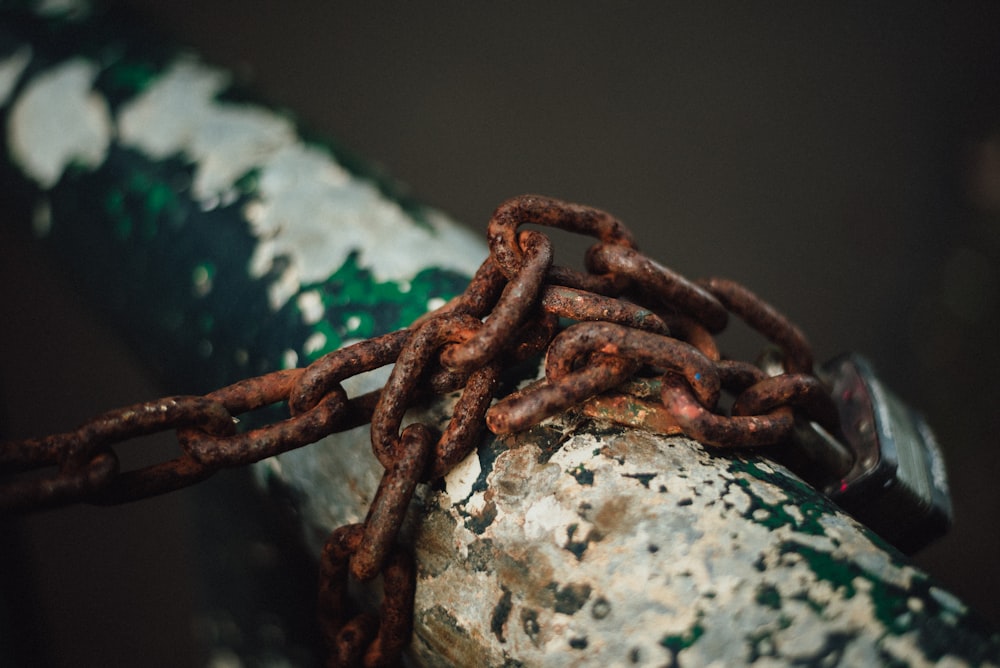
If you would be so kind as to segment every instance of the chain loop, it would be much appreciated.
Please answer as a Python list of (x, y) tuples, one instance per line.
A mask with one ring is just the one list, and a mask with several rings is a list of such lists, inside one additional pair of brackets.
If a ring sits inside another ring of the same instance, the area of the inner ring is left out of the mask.
[(555, 383), (571, 371), (581, 355), (594, 352), (624, 357), (637, 362), (680, 373), (684, 376), (703, 406), (712, 411), (717, 405), (721, 388), (721, 383), (714, 363), (691, 345), (671, 338), (606, 322), (580, 323), (567, 328), (552, 341), (546, 354), (545, 373), (550, 382)]
[(644, 295), (648, 295), (670, 310), (692, 317), (714, 334), (725, 328), (728, 317), (726, 309), (712, 294), (678, 274), (631, 248), (609, 244), (596, 244), (590, 248), (586, 256), (586, 264), (589, 269), (598, 273), (620, 275), (628, 278)]
[(698, 282), (719, 300), (729, 310), (776, 345), (780, 347), (785, 354), (785, 367), (787, 372), (813, 374), (813, 358), (811, 347), (802, 331), (782, 314), (743, 285), (731, 280), (720, 278), (709, 278)]
[(773, 445), (786, 439), (791, 432), (794, 422), (791, 407), (779, 407), (764, 415), (725, 416), (714, 413), (701, 404), (681, 377), (672, 373), (663, 375), (662, 401), (668, 412), (676, 418), (684, 433), (705, 444), (720, 447), (756, 447)]
[(807, 418), (819, 424), (832, 434), (840, 431), (840, 421), (837, 409), (828, 391), (818, 378), (804, 374), (784, 374), (760, 380), (741, 392), (732, 406), (732, 415), (751, 415), (764, 413), (781, 406), (799, 407)]
[(448, 343), (461, 343), (470, 339), (483, 325), (479, 320), (469, 315), (460, 313), (448, 313), (439, 317), (430, 319), (413, 332), (400, 352), (393, 369), (379, 398), (371, 424), (371, 438), (374, 453), (384, 468), (390, 468), (398, 457), (399, 430), (405, 411), (409, 408), (420, 378), (428, 368), (434, 356)]
[(418, 483), (423, 477), (437, 432), (429, 426), (417, 423), (410, 425), (404, 429), (395, 448), (397, 454), (391, 466), (386, 468), (364, 523), (364, 534), (350, 561), (351, 572), (358, 579), (364, 581), (371, 579), (380, 571), (403, 522), (410, 501)]
[[(618, 219), (599, 209), (536, 195), (526, 195), (509, 200), (500, 205), (494, 213), (487, 230), (487, 238), (492, 257), (510, 281), (521, 271), (524, 260), (523, 253), (518, 244), (517, 229), (524, 224), (536, 224), (594, 237), (605, 243), (635, 248), (635, 243), (631, 233)], [(624, 286), (623, 280), (611, 274), (599, 275), (591, 273), (583, 273), (563, 267), (551, 267), (548, 272), (548, 280), (552, 283), (601, 294), (619, 294)]]
[(477, 333), (462, 344), (454, 347), (442, 354), (442, 362), (452, 371), (467, 372), (494, 359), (509, 342), (510, 333), (521, 325), (536, 303), (547, 271), (552, 263), (553, 253), (551, 244), (545, 236), (537, 232), (525, 231), (520, 234), (519, 247), (523, 252), (523, 261), (521, 269), (502, 291), (500, 298), (490, 315)]
[(543, 289), (541, 297), (541, 305), (544, 310), (556, 316), (579, 321), (597, 321), (612, 322), (628, 327), (650, 331), (666, 336), (670, 336), (670, 330), (665, 321), (654, 312), (636, 304), (619, 299), (612, 298), (595, 293), (564, 286), (550, 285)]

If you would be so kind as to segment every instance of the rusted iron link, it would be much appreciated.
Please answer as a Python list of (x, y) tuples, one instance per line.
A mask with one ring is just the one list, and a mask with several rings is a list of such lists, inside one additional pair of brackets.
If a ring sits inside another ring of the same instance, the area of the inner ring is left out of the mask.
[(324, 545), (320, 558), (317, 611), (322, 635), (327, 646), (329, 666), (350, 666), (358, 664), (377, 627), (377, 621), (373, 616), (361, 614), (353, 618), (354, 623), (350, 625), (352, 605), (348, 591), (349, 560), (363, 536), (365, 526), (361, 524), (343, 525), (332, 532)]
[(676, 418), (685, 434), (705, 444), (720, 447), (756, 447), (776, 444), (787, 439), (795, 425), (791, 407), (780, 407), (765, 415), (741, 416), (728, 417), (710, 412), (695, 398), (684, 378), (671, 372), (663, 375), (662, 400), (668, 412)]
[(96, 453), (91, 461), (82, 466), (71, 468), (62, 467), (50, 474), (22, 480), (7, 480), (0, 488), (0, 510), (7, 512), (22, 512), (59, 506), (81, 500), (107, 487), (118, 472), (119, 463), (116, 455), (110, 451)]
[[(199, 429), (185, 428), (178, 430), (178, 440), (185, 453), (202, 464), (216, 468), (231, 467), (249, 464), (316, 441), (335, 431), (338, 417), (347, 405), (346, 393), (338, 385), (336, 389), (328, 393), (314, 406), (305, 412), (285, 420), (231, 436), (219, 437)], [(207, 395), (210, 399), (222, 398), (229, 412), (239, 414), (271, 404), (286, 401), (298, 376), (273, 374), (242, 381), (236, 389), (231, 386)]]
[(173, 396), (152, 401), (139, 403), (106, 412), (83, 423), (73, 431), (44, 438), (4, 444), (0, 458), (3, 463), (38, 466), (59, 463), (70, 467), (84, 465), (92, 459), (94, 454), (115, 444), (135, 438), (190, 425), (221, 435), (234, 433), (234, 418), (220, 403), (209, 398), (197, 396)]
[(442, 306), (421, 316), (410, 327), (417, 328), (429, 319), (445, 313), (455, 312), (466, 313), (479, 318), (485, 317), (491, 310), (498, 300), (507, 282), (506, 278), (492, 257), (488, 257), (477, 270), (470, 282), (462, 294), (458, 295)]
[(321, 552), (318, 603), (317, 607), (321, 630), (329, 652), (327, 665), (331, 667), (356, 666), (391, 666), (399, 664), (402, 653), (412, 633), (412, 621), (415, 587), (415, 569), (412, 556), (408, 551), (398, 548), (389, 555), (382, 570), (384, 594), (379, 617), (366, 612), (351, 616), (352, 607), (348, 591), (349, 562), (364, 538), (364, 524), (344, 525), (332, 532)]
[(468, 340), (483, 326), (481, 321), (471, 315), (459, 313), (448, 313), (427, 321), (409, 337), (399, 356), (381, 393), (371, 421), (371, 440), (374, 453), (384, 468), (391, 469), (399, 455), (397, 451), (401, 423), (404, 414), (411, 404), (419, 381), (429, 367), (435, 355), (448, 343), (461, 343)]
[(790, 373), (800, 373), (813, 374), (814, 370), (811, 347), (801, 330), (775, 308), (744, 286), (732, 280), (714, 277), (697, 281), (698, 283), (716, 297), (725, 307), (766, 338), (781, 348), (785, 355), (785, 370)]
[(494, 433), (500, 435), (514, 433), (530, 428), (543, 420), (572, 406), (594, 395), (619, 385), (634, 373), (638, 366), (636, 362), (612, 355), (597, 353), (591, 356), (589, 363), (562, 376), (557, 383), (540, 382), (509, 395), (492, 406), (486, 413), (486, 425)]
[(553, 285), (543, 287), (541, 298), (542, 308), (555, 315), (579, 321), (604, 321), (653, 332), (666, 336), (670, 336), (670, 329), (664, 321), (652, 311), (637, 304), (569, 287)]
[(595, 352), (619, 356), (664, 370), (672, 370), (682, 374), (693, 389), (699, 400), (708, 410), (713, 410), (718, 403), (721, 387), (721, 382), (714, 363), (691, 345), (671, 338), (607, 322), (586, 322), (573, 325), (559, 334), (550, 345), (545, 359), (545, 374), (549, 383), (556, 384), (571, 371), (582, 356)]
[(516, 364), (536, 357), (545, 351), (548, 345), (560, 329), (559, 316), (546, 310), (539, 309), (529, 314), (527, 321), (515, 335), (510, 347), (504, 352), (504, 361), (509, 364)]
[[(373, 449), (385, 468), (390, 469), (400, 453), (392, 441), (399, 429), (403, 415), (417, 392), (417, 384), (432, 362), (435, 354), (446, 344), (467, 341), (485, 326), (472, 316), (454, 311), (426, 321), (410, 338), (401, 352), (373, 413), (371, 430)], [(472, 449), (482, 429), (484, 416), (493, 396), (500, 368), (496, 362), (490, 362), (465, 377), (464, 389), (455, 406), (449, 423), (434, 449), (434, 457), (430, 466), (420, 472), (420, 478), (437, 478), (446, 473)], [(551, 321), (545, 321), (547, 331), (555, 326)]]
[(353, 344), (325, 355), (314, 362), (302, 372), (298, 380), (291, 388), (289, 399), (289, 409), (293, 416), (306, 412), (318, 404), (321, 398), (338, 387), (340, 382), (347, 378), (382, 367), (395, 361), (410, 335), (411, 330), (404, 329)]
[[(732, 393), (738, 395), (751, 386), (763, 380), (767, 377), (764, 371), (752, 364), (744, 361), (726, 359), (716, 361), (716, 368), (723, 388)], [(752, 411), (745, 414), (752, 414), (762, 411)]]
[(371, 580), (380, 571), (403, 522), (412, 496), (427, 466), (433, 445), (438, 436), (437, 432), (426, 425), (417, 423), (405, 428), (395, 449), (398, 455), (392, 467), (385, 470), (366, 517), (364, 535), (350, 560), (351, 573), (361, 581)]
[(398, 547), (390, 556), (383, 570), (383, 602), (380, 611), (380, 622), (377, 635), (369, 647), (364, 658), (364, 666), (369, 667), (386, 667), (399, 665), (404, 650), (410, 641), (413, 630), (413, 614), (416, 585), (416, 568), (412, 552)]
[(536, 303), (547, 271), (551, 265), (553, 255), (551, 243), (545, 235), (532, 231), (525, 231), (519, 235), (519, 248), (524, 252), (524, 261), (519, 271), (504, 288), (499, 300), (490, 315), (476, 333), (460, 345), (452, 347), (441, 355), (441, 362), (452, 371), (469, 371), (493, 360), (511, 340), (511, 335), (523, 322)]
[(39, 438), (29, 438), (16, 441), (4, 442), (0, 448), (0, 473), (9, 474), (38, 467), (53, 466), (65, 460), (68, 452), (79, 447), (77, 441), (79, 437), (76, 431), (50, 435)]
[[(525, 195), (505, 201), (495, 211), (488, 226), (487, 237), (491, 255), (505, 275), (512, 280), (518, 273), (524, 261), (523, 254), (517, 241), (517, 229), (524, 224), (533, 224), (552, 227), (594, 237), (602, 242), (635, 248), (635, 242), (630, 231), (616, 218), (604, 211), (592, 207), (570, 203), (538, 195)], [(600, 276), (578, 272), (564, 267), (552, 267), (549, 271), (548, 282), (603, 294), (618, 294), (625, 285), (614, 275)]]
[(838, 410), (825, 386), (816, 377), (803, 374), (783, 374), (764, 379), (750, 386), (740, 393), (733, 405), (732, 410), (733, 415), (750, 415), (766, 413), (780, 406), (792, 406), (799, 409), (811, 420), (819, 424), (830, 433), (839, 433), (840, 421)]
[(701, 324), (693, 318), (677, 313), (661, 314), (668, 326), (673, 337), (691, 344), (711, 360), (718, 361), (721, 357), (717, 344), (712, 334)]
[(77, 430), (79, 446), (67, 453), (67, 461), (71, 462), (90, 457), (92, 453), (111, 445), (135, 438), (181, 427), (193, 427), (221, 437), (235, 432), (235, 421), (231, 412), (223, 405), (210, 396), (174, 396), (150, 402), (146, 402), (107, 412), (83, 424)]
[(586, 254), (586, 265), (591, 272), (623, 276), (628, 278), (633, 289), (637, 289), (642, 295), (654, 298), (663, 306), (694, 318), (714, 334), (725, 328), (728, 317), (726, 309), (712, 294), (678, 274), (631, 248), (603, 243), (592, 246)]
[(485, 415), (493, 399), (500, 373), (500, 365), (494, 362), (474, 372), (470, 377), (454, 407), (450, 420), (434, 449), (434, 456), (422, 479), (433, 480), (445, 475), (474, 449), (484, 426)]
[[(163, 493), (177, 488), (157, 476), (166, 471), (183, 470), (183, 474), (172, 478), (183, 485), (202, 479), (208, 475), (194, 475), (194, 468), (184, 457), (165, 464), (158, 464), (125, 474), (119, 474), (117, 456), (110, 450), (112, 446), (143, 436), (191, 425), (221, 437), (234, 432), (234, 419), (222, 404), (210, 397), (176, 396), (137, 404), (103, 413), (83, 423), (74, 431), (45, 438), (3, 444), (0, 457), (13, 471), (58, 464), (57, 473), (34, 479), (6, 481), (0, 494), (0, 510), (18, 511), (110, 497), (128, 498), (126, 490), (142, 478), (145, 490), (154, 493)], [(123, 476), (124, 482), (115, 484)]]
[(115, 505), (134, 501), (172, 492), (195, 484), (208, 478), (219, 469), (202, 464), (187, 455), (183, 455), (168, 461), (150, 465), (140, 469), (119, 473), (93, 493), (79, 499), (97, 505)]

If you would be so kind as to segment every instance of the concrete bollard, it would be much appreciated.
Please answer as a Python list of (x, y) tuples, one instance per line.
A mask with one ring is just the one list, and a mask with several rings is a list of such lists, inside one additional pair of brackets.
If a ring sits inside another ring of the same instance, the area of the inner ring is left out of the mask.
[[(81, 5), (52, 17), (11, 9), (3, 29), (10, 46), (0, 59), (0, 100), (7, 150), (2, 179), (31, 217), (38, 241), (57, 255), (171, 386), (200, 392), (245, 376), (307, 363), (347, 342), (402, 327), (459, 291), (485, 254), (485, 245), (441, 215), (396, 197), (388, 184), (340, 159), (336, 151), (303, 139), (293, 120), (233, 93), (228, 76), (173, 48), (152, 48), (143, 33), (117, 34), (102, 17)], [(411, 658), (417, 665), (989, 665), (1000, 653), (1000, 639), (949, 593), (783, 468), (757, 456), (719, 455), (690, 440), (628, 429), (570, 411), (520, 435), (490, 439), (439, 483), (422, 488), (409, 531), (417, 550), (419, 577)], [(381, 472), (369, 446), (367, 429), (362, 428), (258, 464), (255, 473), (264, 490), (294, 507), (307, 551), (314, 556), (331, 528), (363, 519)], [(348, 385), (351, 395), (382, 383), (384, 369)], [(427, 409), (437, 420), (448, 413), (447, 401)]]

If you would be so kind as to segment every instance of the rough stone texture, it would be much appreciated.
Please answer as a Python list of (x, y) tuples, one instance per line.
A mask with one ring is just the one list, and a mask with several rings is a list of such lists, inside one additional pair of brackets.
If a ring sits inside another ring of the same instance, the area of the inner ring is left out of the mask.
[[(978, 628), (965, 607), (878, 539), (784, 469), (759, 457), (715, 454), (690, 439), (655, 435), (591, 419), (571, 411), (518, 436), (489, 440), (439, 484), (423, 490), (423, 514), (414, 537), (420, 566), (412, 657), (418, 665), (688, 665), (986, 665), (1000, 649), (1000, 639)], [(310, 466), (272, 468), (271, 484), (279, 480), (298, 492), (307, 533), (318, 545), (331, 517), (347, 522), (345, 510), (374, 492), (373, 477), (354, 478), (355, 467), (334, 470), (321, 454)], [(309, 469), (309, 480), (293, 476)]]

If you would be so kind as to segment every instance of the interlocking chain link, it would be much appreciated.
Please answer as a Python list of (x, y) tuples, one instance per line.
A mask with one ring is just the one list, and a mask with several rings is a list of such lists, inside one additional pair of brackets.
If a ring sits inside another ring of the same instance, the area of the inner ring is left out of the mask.
[[(220, 469), (245, 465), (318, 441), (328, 435), (370, 422), (372, 449), (385, 471), (364, 523), (342, 527), (332, 533), (321, 556), (320, 621), (329, 646), (331, 665), (389, 665), (398, 661), (411, 633), (415, 579), (412, 558), (396, 539), (417, 485), (443, 476), (474, 449), (484, 426), (498, 434), (516, 433), (574, 405), (633, 425), (618, 407), (623, 396), (646, 407), (655, 416), (639, 425), (669, 433), (683, 433), (711, 447), (748, 447), (774, 444), (789, 439), (796, 412), (834, 431), (839, 421), (827, 388), (813, 374), (812, 354), (803, 334), (782, 315), (743, 286), (718, 277), (692, 282), (640, 253), (627, 227), (605, 211), (539, 196), (519, 196), (500, 205), (487, 227), (490, 253), (462, 295), (405, 329), (363, 341), (326, 355), (308, 367), (281, 371), (241, 381), (203, 396), (168, 397), (107, 412), (66, 433), (0, 445), (0, 512), (18, 512), (79, 502), (115, 504), (172, 491), (203, 480)], [(784, 373), (770, 377), (751, 363), (722, 359), (713, 336), (724, 329), (732, 313), (780, 349)], [(181, 455), (172, 460), (121, 473), (114, 446), (139, 436), (176, 429)], [(519, 229), (526, 224), (555, 227), (598, 239), (585, 256), (585, 272), (554, 266), (552, 244), (542, 232)], [(348, 616), (347, 576), (366, 581), (383, 574), (385, 596), (380, 616)], [(405, 411), (423, 399), (461, 390), (446, 429), (416, 422), (399, 431)], [(501, 370), (545, 351), (544, 378), (493, 403)], [(347, 378), (390, 364), (394, 366), (383, 389), (350, 398), (340, 384)], [(289, 418), (239, 433), (237, 416), (286, 402)], [(736, 396), (728, 414), (719, 407), (723, 389)], [(576, 321), (560, 330), (560, 319)]]

